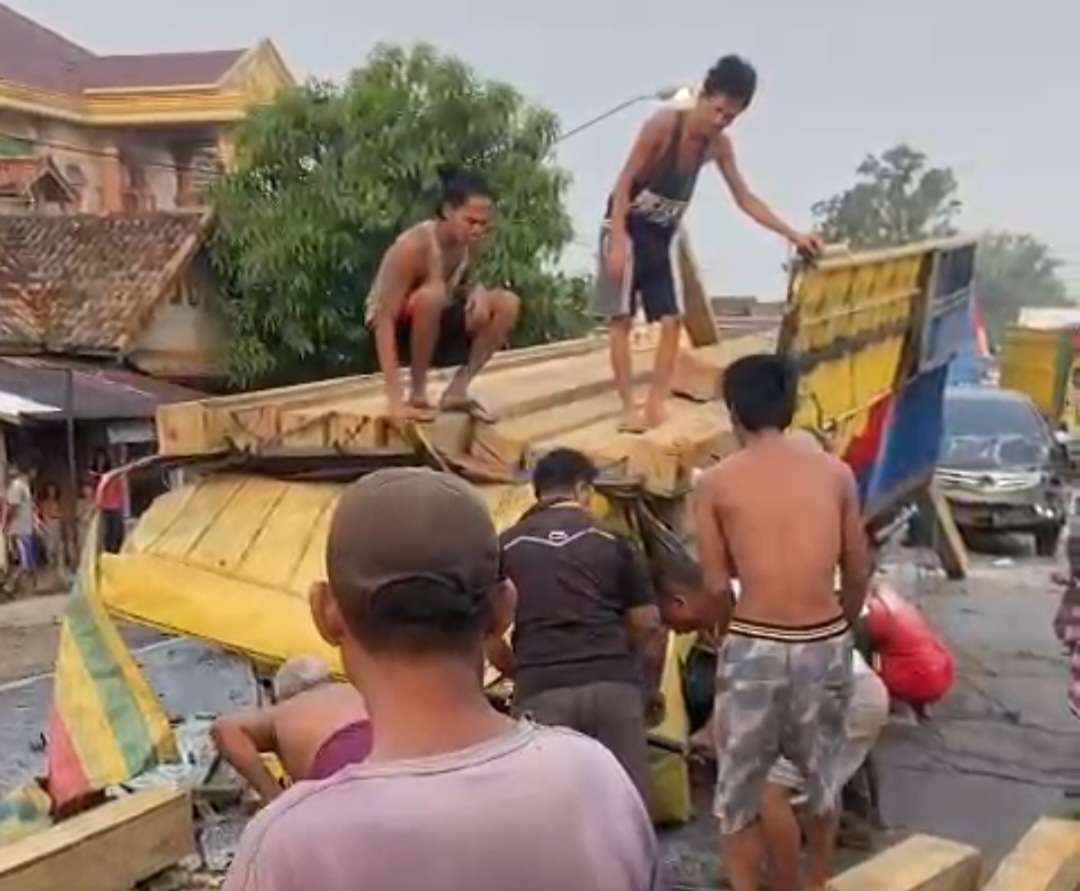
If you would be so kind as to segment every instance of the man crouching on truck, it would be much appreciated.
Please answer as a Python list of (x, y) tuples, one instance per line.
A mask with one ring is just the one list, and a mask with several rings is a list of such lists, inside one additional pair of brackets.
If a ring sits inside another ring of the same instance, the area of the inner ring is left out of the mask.
[[(823, 891), (829, 878), (838, 807), (837, 753), (844, 740), (844, 723), (852, 682), (852, 636), (850, 630), (861, 611), (872, 566), (852, 472), (842, 461), (784, 437), (795, 413), (797, 374), (785, 357), (753, 354), (733, 363), (725, 372), (722, 390), (741, 449), (702, 475), (696, 488), (694, 510), (698, 549), (708, 596), (718, 614), (717, 628), (723, 639), (718, 654), (716, 706), (717, 786), (714, 811), (720, 821), (731, 883), (735, 891), (757, 891), (762, 854), (761, 801), (769, 773), (781, 755), (791, 761), (804, 778), (810, 814), (807, 826), (811, 891)], [(837, 564), (842, 572), (839, 604), (833, 588)], [(741, 595), (734, 603), (732, 577), (740, 579)]]
[[(436, 215), (404, 231), (384, 254), (366, 305), (366, 322), (373, 334), (391, 418), (431, 421), (435, 413), (428, 396), (427, 376), (431, 367), (461, 366), (441, 397), (440, 410), (465, 413), (483, 422), (495, 419), (467, 392), (473, 378), (506, 342), (518, 317), (519, 298), (508, 290), (489, 289), (468, 281), (467, 275), (473, 249), (486, 234), (493, 211), (493, 192), (481, 176), (446, 166), (439, 171), (442, 193)], [(409, 396), (404, 395), (398, 368), (401, 356), (411, 364)]]

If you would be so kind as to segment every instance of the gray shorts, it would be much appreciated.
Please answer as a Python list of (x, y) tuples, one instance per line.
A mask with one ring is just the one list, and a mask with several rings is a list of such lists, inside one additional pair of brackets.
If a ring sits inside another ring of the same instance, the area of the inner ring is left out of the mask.
[(805, 779), (806, 794), (812, 813), (820, 815), (834, 811), (840, 787), (835, 758), (845, 739), (845, 719), (852, 686), (852, 639), (850, 633), (799, 643), (729, 633), (718, 654), (715, 725), (718, 774), (714, 810), (724, 834), (739, 832), (759, 817), (763, 789), (770, 772), (781, 756), (793, 763)]
[[(842, 789), (855, 775), (870, 753), (888, 719), (889, 697), (883, 681), (863, 663), (861, 672), (857, 666), (853, 676), (853, 690), (845, 721), (844, 741), (835, 757), (834, 768), (837, 787)], [(802, 802), (805, 783), (803, 775), (791, 761), (781, 757), (769, 772), (768, 782), (790, 789), (796, 802)], [(861, 659), (856, 651), (855, 658), (858, 663)]]
[(568, 727), (599, 741), (613, 754), (627, 772), (645, 803), (648, 803), (649, 777), (645, 704), (641, 689), (632, 683), (597, 682), (578, 686), (557, 688), (536, 693), (514, 704), (514, 711), (543, 725)]

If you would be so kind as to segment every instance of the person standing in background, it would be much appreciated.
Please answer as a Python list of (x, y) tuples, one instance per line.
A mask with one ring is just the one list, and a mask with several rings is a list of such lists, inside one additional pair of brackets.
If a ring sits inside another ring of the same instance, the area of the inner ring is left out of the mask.
[(103, 549), (109, 553), (119, 553), (125, 537), (124, 518), (124, 496), (123, 481), (119, 476), (106, 480), (106, 476), (114, 469), (112, 463), (105, 449), (97, 449), (94, 454), (90, 469), (92, 480), (95, 486), (95, 495), (102, 513), (103, 537)]
[(5, 495), (6, 510), (4, 527), (14, 542), (19, 566), (7, 579), (6, 588), (9, 593), (17, 592), (20, 584), (24, 579), (29, 581), (31, 593), (35, 592), (38, 563), (35, 536), (35, 505), (31, 485), (36, 472), (34, 468), (23, 469), (18, 463), (10, 466), (10, 478)]
[(45, 549), (45, 556), (49, 565), (58, 570), (62, 570), (69, 564), (65, 546), (63, 511), (60, 490), (56, 483), (50, 481), (45, 484), (43, 493), (38, 506)]

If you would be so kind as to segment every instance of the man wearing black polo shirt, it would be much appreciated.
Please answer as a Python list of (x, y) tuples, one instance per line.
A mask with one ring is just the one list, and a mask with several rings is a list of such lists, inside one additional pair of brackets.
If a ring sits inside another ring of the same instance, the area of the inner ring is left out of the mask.
[(597, 526), (587, 508), (597, 470), (585, 455), (569, 449), (557, 449), (543, 458), (534, 471), (534, 486), (538, 503), (501, 537), (503, 568), (519, 592), (511, 648), (496, 640), (489, 647), (490, 661), (515, 680), (515, 709), (543, 724), (568, 726), (601, 742), (615, 755), (647, 801), (646, 705), (655, 698), (666, 640), (648, 578), (631, 543)]

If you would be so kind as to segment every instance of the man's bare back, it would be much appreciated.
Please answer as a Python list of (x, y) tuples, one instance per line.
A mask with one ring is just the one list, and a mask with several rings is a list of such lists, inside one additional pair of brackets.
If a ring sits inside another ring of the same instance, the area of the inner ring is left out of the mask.
[(287, 773), (294, 779), (308, 778), (316, 755), (326, 741), (345, 726), (368, 718), (363, 698), (350, 683), (327, 683), (306, 691), (273, 707), (270, 714), (276, 743), (276, 750)]
[(866, 561), (855, 481), (846, 464), (823, 452), (815, 451), (778, 434), (759, 438), (703, 475), (698, 490), (699, 550), (703, 564), (716, 576), (740, 579), (741, 594), (733, 614), (741, 620), (786, 627), (812, 626), (836, 619), (842, 610), (835, 592), (836, 568)]

